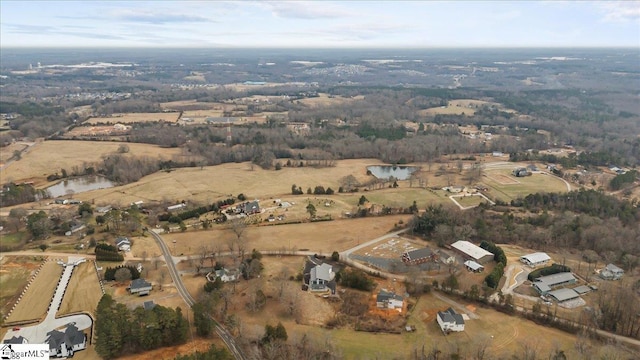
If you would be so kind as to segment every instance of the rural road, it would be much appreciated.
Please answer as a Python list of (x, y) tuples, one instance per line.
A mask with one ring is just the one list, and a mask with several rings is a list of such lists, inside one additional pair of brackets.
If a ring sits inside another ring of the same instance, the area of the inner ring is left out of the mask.
[[(167, 245), (157, 233), (153, 231), (148, 232), (153, 236), (164, 255), (169, 272), (178, 292), (185, 302), (190, 307), (194, 305), (195, 301), (187, 290), (175, 265), (175, 263)], [(244, 356), (239, 349), (232, 335), (216, 321), (212, 319), (214, 321), (216, 333), (224, 342), (233, 355), (236, 360), (245, 360)]]

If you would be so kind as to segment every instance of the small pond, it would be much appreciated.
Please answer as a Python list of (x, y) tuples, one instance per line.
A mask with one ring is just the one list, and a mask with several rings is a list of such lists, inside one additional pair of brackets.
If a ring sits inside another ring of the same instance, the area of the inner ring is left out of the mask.
[(115, 184), (104, 177), (100, 176), (84, 176), (76, 178), (64, 180), (54, 185), (47, 188), (52, 198), (63, 196), (70, 194), (76, 194), (93, 190), (113, 187)]
[(381, 165), (376, 166), (368, 166), (367, 170), (378, 179), (387, 179), (391, 177), (400, 180), (408, 180), (412, 173), (418, 170), (418, 167), (412, 166), (403, 166)]

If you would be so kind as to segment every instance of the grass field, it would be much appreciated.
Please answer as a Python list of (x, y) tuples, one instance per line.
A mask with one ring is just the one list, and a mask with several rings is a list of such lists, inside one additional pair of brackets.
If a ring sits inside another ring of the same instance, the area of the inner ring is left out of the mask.
[(14, 151), (21, 151), (25, 149), (25, 148), (29, 146), (23, 143), (13, 143), (5, 147), (2, 147), (0, 151), (0, 163), (4, 163), (14, 156)]
[(495, 197), (507, 201), (533, 193), (542, 192), (563, 192), (567, 191), (567, 187), (563, 181), (555, 176), (539, 173), (535, 173), (531, 176), (525, 177), (514, 177), (509, 169), (496, 169), (494, 170), (486, 170), (482, 179), (483, 183), (492, 189), (489, 193)]
[(102, 296), (102, 292), (100, 287), (98, 278), (92, 261), (87, 261), (77, 266), (74, 270), (57, 315), (60, 316), (81, 311), (86, 311), (93, 313), (96, 308), (99, 301)]
[(119, 114), (109, 117), (100, 117), (90, 118), (82, 124), (90, 124), (94, 125), (99, 124), (117, 124), (115, 123), (128, 124), (150, 122), (155, 122), (162, 121), (172, 123), (176, 123), (180, 114), (177, 112), (170, 112), (164, 113), (131, 113)]
[(476, 206), (482, 203), (487, 202), (483, 197), (479, 196), (463, 196), (459, 197), (455, 196), (457, 197), (451, 197), (450, 200), (454, 200), (456, 202), (461, 206), (465, 208), (467, 207)]
[[(317, 252), (328, 252), (345, 250), (358, 244), (386, 234), (393, 229), (395, 224), (401, 220), (406, 223), (410, 219), (411, 215), (398, 215), (394, 216), (377, 217), (299, 224), (253, 227), (246, 229), (244, 235), (247, 242), (246, 248), (249, 253), (253, 248), (261, 250), (304, 249)], [(199, 249), (204, 245), (217, 252), (222, 251), (228, 251), (227, 243), (235, 237), (231, 230), (218, 228), (211, 230), (192, 232), (165, 234), (163, 237), (173, 254), (197, 254)]]
[(45, 315), (53, 295), (59, 279), (63, 271), (62, 267), (54, 261), (49, 261), (42, 268), (11, 314), (6, 320), (6, 322), (25, 321), (38, 319)]
[[(46, 141), (37, 144), (30, 149), (28, 153), (24, 154), (21, 160), (14, 162), (2, 171), (3, 182), (10, 181), (30, 180), (35, 182), (36, 186), (45, 184), (47, 175), (58, 173), (64, 168), (70, 173), (74, 165), (80, 167), (85, 163), (100, 162), (103, 156), (111, 154), (116, 154), (119, 147), (124, 143), (115, 142), (69, 141)], [(171, 159), (175, 155), (181, 155), (181, 149), (161, 148), (155, 145), (132, 143), (125, 143), (130, 148), (126, 156), (147, 156), (155, 158)]]
[(0, 307), (3, 317), (13, 305), (13, 301), (17, 300), (17, 296), (26, 285), (33, 271), (42, 263), (41, 259), (30, 257), (25, 257), (3, 256), (0, 267)]
[(432, 116), (440, 114), (443, 115), (452, 115), (463, 114), (467, 116), (475, 114), (476, 110), (484, 106), (496, 106), (501, 111), (515, 113), (515, 111), (510, 109), (506, 109), (500, 104), (486, 101), (469, 99), (461, 99), (457, 100), (453, 100), (449, 101), (447, 106), (430, 108), (418, 111), (419, 114), (423, 116)]
[(317, 97), (308, 98), (302, 99), (297, 101), (311, 108), (328, 107), (328, 106), (341, 105), (352, 103), (352, 102), (364, 99), (364, 96), (361, 95), (353, 97), (347, 97), (339, 96), (329, 97), (329, 94), (323, 93), (319, 93)]

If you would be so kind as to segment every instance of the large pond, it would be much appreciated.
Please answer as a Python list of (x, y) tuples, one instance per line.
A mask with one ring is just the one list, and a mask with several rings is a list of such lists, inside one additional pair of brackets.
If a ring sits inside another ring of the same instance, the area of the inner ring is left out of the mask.
[(52, 198), (66, 195), (79, 193), (93, 190), (113, 187), (115, 184), (109, 180), (101, 176), (85, 176), (76, 178), (64, 180), (54, 185), (47, 188)]
[(392, 177), (398, 180), (408, 180), (412, 173), (418, 170), (418, 167), (412, 166), (400, 166), (384, 165), (379, 166), (368, 166), (367, 170), (378, 179), (387, 179)]

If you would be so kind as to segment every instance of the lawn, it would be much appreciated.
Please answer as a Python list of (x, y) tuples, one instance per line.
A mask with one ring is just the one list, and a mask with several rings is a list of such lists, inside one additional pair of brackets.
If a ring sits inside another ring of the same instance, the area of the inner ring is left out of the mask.
[[(524, 197), (529, 194), (540, 192), (566, 192), (567, 188), (564, 182), (560, 179), (554, 176), (540, 173), (536, 173), (531, 176), (525, 177), (514, 177), (509, 169), (492, 169), (486, 171), (483, 177), (483, 183), (491, 188), (490, 196), (501, 199), (504, 201), (509, 201), (520, 197)], [(507, 183), (506, 178), (508, 176), (512, 183)], [(518, 165), (514, 163), (514, 168)]]
[(96, 309), (99, 301), (102, 296), (102, 292), (93, 262), (94, 261), (87, 261), (75, 267), (68, 286), (63, 298), (60, 308), (58, 312), (58, 316), (75, 313), (82, 311), (87, 311), (91, 313)]
[(457, 197), (452, 197), (450, 198), (451, 200), (456, 202), (461, 206), (465, 208), (479, 205), (479, 204), (487, 202), (483, 197), (479, 196), (459, 196), (461, 197), (455, 196)]
[(19, 321), (37, 320), (45, 315), (63, 270), (62, 266), (53, 261), (47, 261), (42, 268), (18, 303), (14, 310), (5, 322), (9, 323)]
[(12, 163), (6, 168), (2, 170), (4, 181), (17, 181), (26, 180), (35, 181), (35, 186), (41, 186), (47, 183), (46, 178), (49, 174), (61, 173), (61, 169), (66, 169), (69, 174), (74, 166), (82, 167), (86, 163), (101, 161), (102, 157), (111, 154), (116, 154), (120, 145), (125, 144), (129, 147), (129, 152), (124, 156), (146, 156), (157, 158), (171, 159), (175, 155), (180, 155), (182, 150), (163, 148), (153, 145), (146, 144), (111, 142), (75, 141), (46, 141), (35, 144), (29, 151), (23, 155), (21, 160)]

